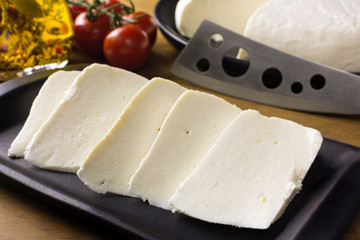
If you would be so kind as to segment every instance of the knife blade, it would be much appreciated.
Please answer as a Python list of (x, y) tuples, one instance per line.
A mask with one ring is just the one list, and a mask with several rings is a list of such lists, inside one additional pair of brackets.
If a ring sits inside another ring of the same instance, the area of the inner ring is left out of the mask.
[[(360, 115), (360, 76), (306, 60), (275, 49), (233, 32), (205, 19), (192, 38), (181, 52), (171, 68), (171, 72), (175, 75), (199, 86), (227, 95), (260, 103), (289, 109), (322, 113), (353, 115)], [(230, 49), (243, 49), (250, 57), (250, 62), (226, 56)]]

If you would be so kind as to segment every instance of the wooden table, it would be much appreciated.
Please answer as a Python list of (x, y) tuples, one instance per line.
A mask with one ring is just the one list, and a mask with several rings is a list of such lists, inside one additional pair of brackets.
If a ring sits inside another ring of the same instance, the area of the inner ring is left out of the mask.
[[(89, 223), (75, 218), (71, 213), (65, 212), (14, 188), (7, 183), (0, 181), (0, 239), (12, 240), (15, 239), (79, 239), (84, 240), (107, 239), (120, 239), (119, 237), (113, 236), (103, 229), (97, 229), (93, 227), (89, 227)], [(288, 119), (319, 130), (325, 137), (360, 147), (360, 116), (340, 116), (321, 114), (316, 114), (287, 110), (255, 103), (226, 96), (211, 92), (214, 94), (221, 97), (243, 109), (255, 109), (268, 116), (275, 116)], [(170, 68), (179, 52), (165, 40), (163, 36), (159, 32), (157, 41), (152, 50), (150, 60), (143, 69), (137, 73), (149, 78), (156, 76), (162, 77), (173, 80), (190, 89), (200, 89), (200, 88), (189, 83), (174, 76), (170, 72)], [(343, 240), (349, 240), (360, 239), (360, 213), (353, 222)], [(152, 14), (157, 0), (133, 0), (138, 10), (143, 10)], [(75, 51), (71, 57), (72, 63), (83, 62), (92, 62), (93, 60)], [(206, 90), (201, 89), (203, 91), (210, 92)]]

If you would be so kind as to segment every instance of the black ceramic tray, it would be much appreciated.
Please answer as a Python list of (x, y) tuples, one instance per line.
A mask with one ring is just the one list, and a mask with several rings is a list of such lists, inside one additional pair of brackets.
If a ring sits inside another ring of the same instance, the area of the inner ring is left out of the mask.
[(178, 49), (181, 50), (187, 43), (189, 39), (181, 35), (176, 29), (174, 15), (175, 17), (175, 10), (178, 0), (160, 0), (157, 4), (155, 8), (155, 11), (154, 16), (158, 26), (165, 38), (173, 45)]
[[(285, 240), (294, 239), (340, 239), (359, 210), (360, 196), (360, 149), (356, 147), (326, 139), (314, 163), (304, 181), (302, 190), (293, 200), (282, 217), (267, 230), (261, 230), (241, 229), (229, 226), (213, 224), (191, 218), (178, 213), (174, 213), (150, 206), (139, 199), (119, 196), (111, 194), (97, 194), (89, 189), (79, 180), (75, 174), (62, 173), (40, 169), (22, 159), (11, 159), (7, 157), (7, 151), (11, 143), (21, 128), (28, 114), (32, 101), (50, 72), (42, 72), (34, 75), (13, 80), (0, 85), (0, 181), (8, 180), (21, 189), (47, 201), (55, 207), (65, 207), (85, 218), (91, 217), (93, 222), (109, 226), (117, 233), (120, 240), (120, 234), (129, 233), (139, 238), (154, 239), (257, 239), (281, 239)], [(70, 66), (70, 69), (82, 69), (84, 66)]]

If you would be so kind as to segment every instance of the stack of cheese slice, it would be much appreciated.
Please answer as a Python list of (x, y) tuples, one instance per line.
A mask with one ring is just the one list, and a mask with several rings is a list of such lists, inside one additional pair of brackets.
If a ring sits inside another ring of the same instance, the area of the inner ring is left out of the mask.
[[(109, 192), (134, 197), (139, 197), (153, 205), (169, 210), (182, 212), (191, 216), (211, 222), (251, 228), (266, 228), (280, 216), (289, 202), (301, 187), (301, 183), (315, 158), (322, 142), (320, 132), (283, 119), (268, 118), (253, 110), (244, 111), (218, 97), (205, 93), (186, 89), (171, 81), (155, 77), (149, 81), (133, 73), (103, 65), (94, 64), (79, 72), (59, 72), (51, 76), (41, 90), (33, 105), (29, 118), (9, 150), (9, 156), (20, 146), (26, 145), (25, 139), (30, 139), (25, 151), (25, 158), (40, 167), (59, 171), (76, 172), (81, 180), (94, 191), (101, 193)], [(59, 91), (51, 101), (53, 109), (42, 110), (39, 106), (48, 100), (53, 91)], [(71, 82), (54, 89), (61, 77)], [(42, 123), (32, 119), (37, 115), (41, 115)], [(37, 124), (35, 129), (29, 128), (33, 120)], [(20, 141), (24, 135), (24, 141)]]
[(79, 71), (58, 71), (50, 76), (44, 84), (41, 89), (34, 101), (32, 105), (30, 113), (22, 129), (16, 138), (11, 145), (8, 151), (8, 155), (12, 157), (24, 157), (24, 152), (27, 146), (35, 134), (49, 117), (57, 106), (65, 96), (66, 92), (70, 86), (76, 78), (80, 73)]
[(265, 229), (281, 215), (292, 198), (300, 188), (303, 179), (317, 153), (322, 141), (319, 132), (313, 130), (283, 119), (265, 117), (253, 110), (246, 110), (238, 115), (224, 131), (197, 167), (177, 189), (168, 202), (173, 205), (175, 210), (206, 221), (250, 228)]
[(130, 102), (120, 117), (108, 133), (97, 145), (85, 161), (78, 172), (78, 175), (83, 182), (92, 189), (100, 193), (111, 192), (124, 195), (129, 195), (128, 190), (128, 182), (137, 169), (140, 163), (147, 153), (159, 132), (166, 116), (177, 99), (186, 89), (173, 82), (159, 78), (155, 78), (147, 83), (134, 97)]
[(168, 201), (171, 196), (179, 185), (196, 167), (224, 129), (242, 110), (217, 97), (204, 93), (189, 90), (180, 97), (172, 109), (164, 122), (157, 138), (146, 156), (132, 178), (130, 184), (130, 193), (140, 197), (144, 200), (148, 200), (150, 204), (166, 209), (171, 209)]
[[(82, 71), (67, 91), (61, 102), (56, 108), (34, 136), (26, 148), (24, 155), (26, 159), (38, 166), (49, 169), (71, 172), (76, 172), (79, 168), (90, 152), (103, 137), (115, 122), (127, 104), (139, 89), (147, 83), (146, 79), (133, 73), (103, 65), (95, 64)], [(41, 112), (37, 113), (41, 116)]]
[(226, 1), (216, 0), (180, 0), (177, 5), (175, 16), (176, 27), (181, 34), (187, 37), (192, 37), (202, 20), (208, 19), (237, 33), (296, 56), (332, 67), (351, 72), (360, 72), (360, 0), (298, 0), (294, 1), (282, 0), (230, 0)]

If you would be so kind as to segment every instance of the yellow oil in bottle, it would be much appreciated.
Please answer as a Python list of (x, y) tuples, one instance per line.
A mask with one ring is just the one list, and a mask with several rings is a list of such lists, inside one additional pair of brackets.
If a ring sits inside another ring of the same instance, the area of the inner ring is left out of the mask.
[(66, 4), (65, 0), (0, 0), (0, 72), (13, 71), (18, 71), (33, 67), (52, 66), (59, 64), (66, 64), (72, 47), (73, 37), (73, 33), (71, 16)]

